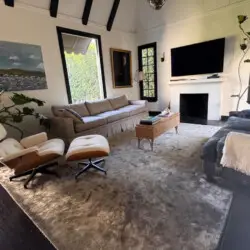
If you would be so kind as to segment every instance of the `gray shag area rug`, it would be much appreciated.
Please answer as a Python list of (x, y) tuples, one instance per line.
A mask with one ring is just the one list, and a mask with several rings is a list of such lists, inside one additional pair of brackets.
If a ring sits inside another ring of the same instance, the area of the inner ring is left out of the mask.
[(154, 152), (151, 152), (147, 140), (142, 144), (143, 150), (137, 149), (137, 141), (133, 132), (126, 132), (110, 139), (111, 155), (107, 158), (105, 167), (108, 171), (108, 176), (92, 171), (81, 176), (79, 182), (74, 182), (73, 173), (78, 170), (76, 166), (63, 165), (58, 169), (61, 179), (45, 176), (41, 176), (32, 182), (32, 189), (24, 190), (22, 180), (11, 182), (7, 181), (11, 171), (7, 168), (1, 168), (0, 181), (16, 201), (58, 249), (91, 250), (147, 249), (158, 250), (211, 250), (216, 248), (222, 231), (231, 202), (232, 195), (230, 192), (208, 183), (202, 178), (203, 174), (200, 157), (202, 144), (220, 128), (218, 127), (187, 124), (181, 124), (178, 136), (172, 131), (167, 132), (156, 140)]

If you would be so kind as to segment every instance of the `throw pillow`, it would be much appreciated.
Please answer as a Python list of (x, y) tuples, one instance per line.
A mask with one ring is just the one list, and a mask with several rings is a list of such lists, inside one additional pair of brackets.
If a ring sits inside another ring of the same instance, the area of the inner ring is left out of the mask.
[(62, 116), (66, 118), (72, 118), (74, 122), (83, 122), (82, 117), (75, 111), (71, 109), (67, 108), (59, 110), (62, 112)]
[(111, 104), (113, 109), (118, 109), (123, 107), (129, 105), (128, 99), (127, 99), (126, 95), (124, 95), (122, 96), (110, 99), (109, 100)]

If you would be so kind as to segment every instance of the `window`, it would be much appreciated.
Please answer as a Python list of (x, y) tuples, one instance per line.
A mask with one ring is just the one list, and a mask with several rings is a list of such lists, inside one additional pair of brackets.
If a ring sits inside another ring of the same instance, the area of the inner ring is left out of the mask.
[(147, 100), (150, 102), (155, 102), (158, 100), (157, 95), (157, 47), (156, 43), (153, 43), (144, 45), (138, 47), (138, 55), (139, 67), (139, 71), (143, 71), (144, 75), (144, 80), (140, 84), (140, 96), (142, 100)]
[(93, 101), (103, 99), (106, 95), (105, 80), (104, 75), (102, 55), (101, 44), (101, 37), (93, 34), (57, 27), (60, 50), (62, 58), (65, 79), (69, 103), (78, 103), (86, 101)]

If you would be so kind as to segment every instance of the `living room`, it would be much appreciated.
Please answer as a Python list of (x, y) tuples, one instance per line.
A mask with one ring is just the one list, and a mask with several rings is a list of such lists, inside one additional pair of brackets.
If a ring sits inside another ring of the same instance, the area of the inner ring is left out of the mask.
[[(247, 190), (248, 178), (247, 162), (242, 170), (237, 165), (228, 167), (230, 146), (247, 140), (248, 136), (231, 142), (228, 134), (236, 132), (247, 134), (249, 113), (235, 112), (249, 109), (248, 98), (249, 71), (247, 62), (250, 22), (244, 17), (250, 14), (250, 0), (244, 0), (165, 0), (154, 1), (148, 0), (99, 0), (89, 1), (43, 0), (34, 2), (30, 0), (6, 0), (0, 2), (1, 30), (0, 53), (0, 69), (6, 69), (5, 55), (16, 68), (21, 68), (22, 59), (29, 45), (41, 54), (29, 55), (29, 62), (36, 61), (35, 68), (44, 74), (42, 86), (25, 88), (25, 81), (11, 89), (1, 82), (1, 104), (4, 112), (11, 110), (16, 113), (2, 122), (5, 126), (0, 128), (2, 173), (0, 178), (3, 216), (1, 223), (0, 245), (4, 249), (15, 249), (22, 244), (23, 248), (54, 249), (196, 249), (248, 249), (247, 221), (250, 202)], [(96, 45), (97, 77), (100, 83), (100, 97), (85, 95), (81, 98), (81, 90), (73, 91), (68, 55), (87, 55), (79, 41), (84, 38), (88, 48), (91, 42)], [(209, 54), (217, 55), (218, 67), (214, 65), (207, 72), (180, 73), (180, 66), (189, 63), (197, 68)], [(196, 52), (189, 58), (180, 53), (176, 74), (174, 68), (174, 51), (182, 48), (191, 49), (197, 46), (215, 42), (213, 49)], [(185, 120), (184, 111), (189, 97), (193, 102), (197, 94), (201, 94), (200, 104), (192, 104), (199, 107), (203, 114), (195, 120)], [(214, 177), (220, 170), (221, 164), (243, 175), (237, 176), (237, 181), (219, 176)], [(46, 151), (42, 163), (35, 157), (37, 140), (42, 140), (53, 154)], [(138, 124), (161, 113), (162, 117), (151, 125)], [(124, 65), (125, 78), (120, 78), (118, 62)], [(15, 138), (14, 154), (10, 153), (12, 146), (7, 138)], [(8, 54), (15, 44), (15, 54)], [(43, 167), (47, 164), (53, 167), (53, 171)], [(14, 174), (22, 177), (9, 180)], [(25, 171), (14, 172), (21, 166)], [(74, 41), (66, 36), (78, 37)], [(222, 150), (225, 158), (220, 162)], [(24, 103), (27, 109), (19, 109)], [(10, 223), (18, 225), (14, 230)], [(96, 105), (97, 98), (103, 100)], [(212, 154), (215, 150), (218, 158)]]

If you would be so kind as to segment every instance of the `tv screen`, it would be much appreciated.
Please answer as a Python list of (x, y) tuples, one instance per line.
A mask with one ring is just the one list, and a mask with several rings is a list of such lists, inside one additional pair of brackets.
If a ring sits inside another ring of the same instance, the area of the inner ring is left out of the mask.
[(221, 38), (223, 39), (218, 39), (182, 47), (176, 48), (171, 49), (171, 53), (172, 75), (173, 77), (191, 75), (207, 74), (214, 73), (218, 73), (223, 72), (224, 60), (225, 38)]

